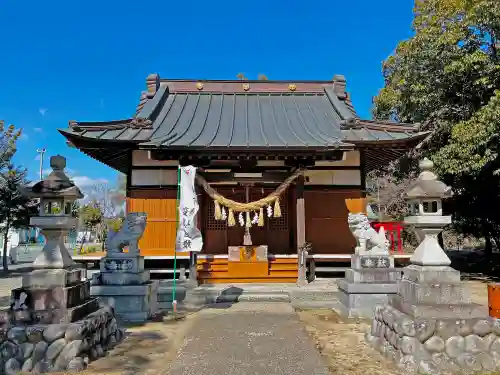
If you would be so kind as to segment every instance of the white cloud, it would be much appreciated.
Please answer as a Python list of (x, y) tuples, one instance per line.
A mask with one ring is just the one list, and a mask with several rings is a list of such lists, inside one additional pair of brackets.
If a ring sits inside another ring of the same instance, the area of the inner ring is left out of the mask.
[(103, 184), (107, 184), (109, 181), (105, 179), (94, 179), (87, 176), (73, 176), (72, 179), (76, 186), (77, 186), (82, 189), (89, 188), (91, 188), (96, 185)]
[(38, 133), (42, 133), (43, 131), (43, 129), (38, 127), (34, 128), (33, 130)]
[(47, 114), (48, 109), (44, 108), (39, 108), (39, 110), (38, 110), (41, 115), (44, 116), (45, 116), (46, 112)]
[[(76, 173), (76, 171), (72, 169), (68, 168), (65, 168), (65, 172), (71, 179), (75, 178), (71, 176), (74, 176)], [(47, 168), (42, 170), (42, 174), (45, 178), (46, 177), (52, 172), (52, 168)], [(39, 157), (37, 158), (34, 159), (38, 161), (39, 161)]]

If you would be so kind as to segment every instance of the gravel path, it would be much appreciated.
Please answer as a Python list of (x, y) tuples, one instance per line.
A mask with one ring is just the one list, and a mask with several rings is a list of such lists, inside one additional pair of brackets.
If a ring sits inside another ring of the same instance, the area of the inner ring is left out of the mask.
[(284, 303), (255, 304), (251, 303), (238, 303), (234, 305), (203, 310), (197, 314), (196, 320), (187, 333), (183, 343), (169, 369), (167, 375), (245, 375), (249, 374), (256, 375), (327, 375), (328, 371), (325, 362), (316, 349), (312, 341), (299, 321), (297, 315), (289, 305)]

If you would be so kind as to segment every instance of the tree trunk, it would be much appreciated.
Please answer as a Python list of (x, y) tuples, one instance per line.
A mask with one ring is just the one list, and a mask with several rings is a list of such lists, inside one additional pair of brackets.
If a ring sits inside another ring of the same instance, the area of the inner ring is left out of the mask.
[(487, 256), (491, 256), (493, 252), (492, 238), (491, 237), (489, 233), (488, 232), (485, 236), (485, 243), (484, 254)]
[[(83, 249), (86, 238), (86, 234), (88, 230), (88, 227), (85, 227), (83, 235), (81, 241), (79, 252), (79, 254), (81, 254)], [(78, 235), (77, 236), (78, 238)]]
[(3, 257), (2, 258), (4, 272), (8, 272), (8, 261), (7, 257), (8, 237), (8, 230), (10, 229), (6, 226), (3, 240), (4, 240), (2, 252)]

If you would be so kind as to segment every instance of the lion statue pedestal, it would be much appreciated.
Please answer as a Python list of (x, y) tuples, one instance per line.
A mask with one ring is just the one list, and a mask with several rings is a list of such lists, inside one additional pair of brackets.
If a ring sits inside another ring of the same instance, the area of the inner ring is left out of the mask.
[[(138, 243), (143, 234), (146, 227), (147, 217), (145, 213), (129, 213), (124, 221), (120, 230), (116, 233), (110, 230), (106, 243), (107, 255), (100, 260), (100, 274), (94, 274), (91, 289), (91, 296), (98, 297), (100, 301), (114, 306), (116, 316), (125, 323), (144, 323), (157, 313), (158, 305), (157, 299), (158, 281), (151, 281), (149, 271), (144, 269), (144, 257), (140, 255)], [(128, 247), (128, 252), (124, 252), (124, 247)]]
[(345, 278), (338, 281), (342, 314), (347, 317), (372, 317), (375, 306), (381, 303), (387, 303), (390, 296), (397, 293), (397, 282), (401, 277), (401, 271), (394, 268), (394, 258), (389, 253), (389, 243), (382, 227), (378, 233), (370, 225), (367, 217), (364, 213), (349, 214), (348, 219), (349, 227), (357, 243), (354, 254), (351, 259), (351, 268), (346, 270)]

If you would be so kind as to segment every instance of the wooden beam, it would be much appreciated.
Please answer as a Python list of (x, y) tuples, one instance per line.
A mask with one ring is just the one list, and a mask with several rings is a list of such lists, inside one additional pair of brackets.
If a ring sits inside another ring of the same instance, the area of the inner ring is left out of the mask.
[(296, 231), (297, 235), (296, 239), (297, 247), (297, 252), (299, 259), (299, 266), (297, 283), (300, 285), (306, 283), (306, 264), (301, 261), (302, 253), (298, 250), (306, 243), (305, 212), (304, 187), (304, 176), (299, 176), (296, 181), (296, 224), (297, 226)]
[(297, 228), (297, 248), (301, 247), (306, 241), (305, 236), (305, 212), (304, 189), (304, 176), (299, 176), (296, 181), (296, 206)]
[(262, 172), (262, 177), (237, 177), (234, 172), (225, 173), (221, 172), (204, 172), (200, 173), (207, 182), (258, 182), (279, 183), (283, 182), (290, 174), (286, 172)]

